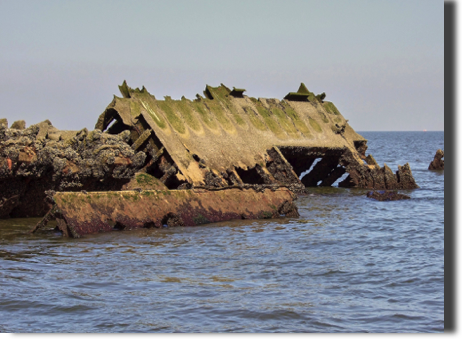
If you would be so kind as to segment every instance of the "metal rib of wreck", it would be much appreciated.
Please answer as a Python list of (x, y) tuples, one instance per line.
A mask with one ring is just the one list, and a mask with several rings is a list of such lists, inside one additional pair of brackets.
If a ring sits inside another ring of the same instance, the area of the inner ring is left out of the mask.
[[(305, 193), (305, 186), (331, 186), (339, 179), (338, 186), (377, 189), (411, 189), (417, 187), (408, 164), (399, 167), (395, 175), (386, 164), (381, 168), (370, 154), (366, 157), (367, 141), (352, 129), (333, 103), (325, 100), (325, 93), (315, 95), (302, 84), (297, 92), (291, 92), (283, 99), (255, 99), (244, 95), (245, 89), (206, 86), (203, 97), (199, 95), (192, 101), (185, 98), (158, 100), (145, 89), (132, 89), (124, 82), (119, 88), (123, 97), (115, 97), (99, 118), (94, 131), (58, 131), (47, 121), (25, 129), (24, 123), (14, 123), (11, 129), (0, 125), (1, 153), (0, 177), (14, 179), (18, 188), (1, 197), (0, 215), (21, 215), (23, 201), (41, 201), (44, 196), (49, 211), (33, 231), (55, 218), (63, 235), (76, 236), (114, 229), (170, 225), (189, 225), (240, 218), (261, 218), (298, 215), (294, 193)], [(31, 216), (43, 213), (44, 208), (36, 208)], [(300, 180), (300, 175), (311, 167), (315, 167)], [(185, 190), (187, 198), (179, 200)], [(139, 207), (146, 206), (146, 213)]]

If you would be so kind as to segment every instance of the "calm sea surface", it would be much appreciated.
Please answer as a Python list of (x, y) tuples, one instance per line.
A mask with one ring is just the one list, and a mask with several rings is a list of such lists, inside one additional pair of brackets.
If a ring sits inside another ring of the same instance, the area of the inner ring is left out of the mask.
[(382, 166), (385, 161), (394, 171), (408, 161), (420, 189), (402, 192), (411, 196), (410, 200), (380, 202), (366, 198), (366, 190), (331, 188), (311, 189), (311, 193), (296, 200), (302, 217), (295, 219), (226, 222), (195, 227), (115, 232), (90, 236), (80, 239), (65, 239), (50, 230), (34, 235), (24, 234), (40, 219), (20, 219), (0, 220), (0, 332), (442, 332), (444, 328), (444, 173), (426, 170), (438, 147), (444, 150), (444, 132), (360, 132), (368, 141), (369, 151)]

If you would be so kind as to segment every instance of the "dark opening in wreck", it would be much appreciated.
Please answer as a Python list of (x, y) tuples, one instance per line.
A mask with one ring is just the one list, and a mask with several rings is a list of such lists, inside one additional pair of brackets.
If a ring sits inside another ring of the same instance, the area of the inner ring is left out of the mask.
[(324, 147), (292, 147), (284, 146), (280, 148), (281, 152), (292, 166), (303, 184), (307, 187), (327, 186), (331, 186), (346, 173), (345, 167), (340, 164), (342, 154), (344, 153), (344, 149), (331, 149)]

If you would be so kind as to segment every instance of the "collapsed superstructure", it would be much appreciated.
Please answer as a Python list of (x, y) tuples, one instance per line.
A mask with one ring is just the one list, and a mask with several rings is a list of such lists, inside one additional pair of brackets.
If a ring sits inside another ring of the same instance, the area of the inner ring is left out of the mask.
[[(316, 96), (302, 84), (297, 92), (290, 92), (282, 101), (275, 99), (251, 98), (243, 95), (244, 89), (230, 89), (223, 85), (216, 87), (206, 86), (203, 97), (197, 94), (197, 99), (193, 101), (187, 99), (173, 100), (169, 97), (159, 101), (145, 89), (132, 89), (124, 82), (120, 88), (123, 98), (116, 97), (99, 118), (95, 128), (115, 135), (129, 130), (132, 146), (137, 151), (144, 151), (147, 155), (145, 171), (159, 179), (170, 189), (189, 188), (197, 186), (214, 187), (247, 184), (286, 184), (295, 192), (303, 192), (305, 186), (331, 186), (347, 172), (347, 177), (339, 183), (339, 187), (356, 187), (380, 189), (408, 189), (417, 187), (408, 164), (400, 167), (396, 175), (386, 166), (380, 167), (372, 156), (366, 156), (367, 140), (353, 130), (332, 102), (324, 101), (325, 93)], [(310, 168), (315, 161), (319, 161), (309, 173), (299, 180), (299, 176)]]
[[(395, 175), (387, 165), (380, 167), (371, 155), (366, 156), (367, 140), (353, 130), (332, 102), (325, 101), (325, 94), (314, 95), (302, 83), (297, 92), (290, 92), (283, 100), (254, 98), (244, 95), (245, 89), (206, 86), (203, 97), (198, 94), (196, 100), (172, 100), (169, 96), (159, 101), (145, 89), (131, 89), (125, 81), (119, 88), (123, 98), (115, 97), (100, 116), (93, 131), (59, 131), (48, 121), (26, 128), (24, 122), (16, 122), (9, 128), (0, 122), (0, 217), (17, 216), (44, 216), (64, 220), (65, 211), (74, 209), (74, 201), (85, 201), (84, 210), (100, 210), (102, 204), (122, 203), (127, 200), (127, 208), (134, 209), (135, 195), (143, 195), (142, 191), (163, 191), (175, 198), (182, 195), (176, 191), (188, 190), (194, 192), (183, 201), (182, 211), (201, 198), (228, 206), (228, 210), (205, 215), (211, 207), (200, 208), (198, 221), (216, 221), (239, 217), (274, 217), (287, 214), (297, 215), (296, 207), (288, 205), (296, 198), (295, 193), (303, 193), (308, 186), (330, 186), (336, 183), (341, 187), (355, 187), (373, 189), (411, 189), (417, 187), (408, 164), (399, 167)], [(280, 197), (262, 209), (246, 213), (222, 202), (234, 191), (244, 200), (242, 191), (263, 193), (248, 201), (249, 206), (276, 194)], [(175, 209), (171, 220), (165, 208), (160, 215), (160, 220), (153, 220), (153, 212), (142, 216), (149, 221), (128, 220), (134, 227), (143, 227), (147, 223), (158, 227), (164, 223), (199, 224)], [(103, 216), (99, 229), (113, 228), (119, 222)], [(128, 201), (122, 193), (105, 203), (103, 192), (128, 192)], [(149, 196), (146, 203), (153, 205), (162, 198)], [(59, 209), (59, 196), (69, 201)], [(125, 224), (122, 217), (119, 228), (133, 227)], [(58, 192), (82, 192), (67, 195)], [(109, 208), (105, 214), (114, 214)], [(93, 225), (84, 234), (92, 232)]]

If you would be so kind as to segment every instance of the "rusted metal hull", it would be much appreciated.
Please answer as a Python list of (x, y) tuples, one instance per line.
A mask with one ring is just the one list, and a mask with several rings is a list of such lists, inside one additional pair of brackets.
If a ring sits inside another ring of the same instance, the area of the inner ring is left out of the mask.
[(282, 216), (299, 217), (297, 209), (293, 202), (297, 196), (285, 187), (271, 189), (233, 188), (212, 191), (204, 190), (131, 191), (97, 192), (82, 193), (74, 192), (58, 192), (53, 197), (54, 204), (51, 210), (45, 217), (32, 231), (33, 232), (45, 225), (51, 220), (56, 219), (63, 235), (77, 238), (87, 234), (116, 230), (157, 227), (189, 226), (235, 219), (257, 219), (276, 218)]

